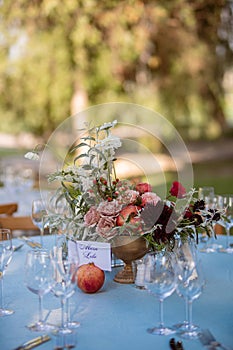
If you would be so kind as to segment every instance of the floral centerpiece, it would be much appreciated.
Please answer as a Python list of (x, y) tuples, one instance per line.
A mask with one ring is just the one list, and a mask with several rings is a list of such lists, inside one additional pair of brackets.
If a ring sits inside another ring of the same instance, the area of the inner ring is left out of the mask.
[(97, 127), (84, 129), (80, 143), (74, 146), (69, 153), (74, 155), (73, 164), (64, 166), (61, 170), (49, 175), (49, 181), (58, 181), (60, 185), (57, 192), (58, 200), (65, 198), (66, 202), (70, 209), (70, 214), (65, 218), (73, 239), (80, 240), (105, 241), (112, 242), (116, 236), (124, 235), (143, 237), (146, 241), (150, 249), (159, 250), (166, 248), (172, 249), (176, 238), (179, 237), (184, 240), (190, 237), (198, 239), (198, 233), (205, 231), (210, 237), (212, 222), (220, 219), (221, 213), (214, 210), (206, 210), (204, 201), (195, 198), (195, 190), (191, 189), (187, 192), (180, 182), (175, 181), (170, 189), (168, 197), (163, 199), (156, 194), (149, 183), (133, 183), (127, 180), (117, 178), (114, 164), (116, 160), (115, 154), (117, 149), (121, 147), (121, 140), (112, 134), (111, 130), (118, 122), (114, 121)]

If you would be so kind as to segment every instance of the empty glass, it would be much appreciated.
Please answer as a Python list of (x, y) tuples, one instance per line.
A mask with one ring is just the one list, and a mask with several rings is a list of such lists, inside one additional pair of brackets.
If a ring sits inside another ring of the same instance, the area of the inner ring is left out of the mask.
[(200, 200), (204, 200), (206, 203), (206, 199), (214, 196), (215, 194), (214, 187), (210, 186), (203, 186), (205, 187), (200, 187), (198, 191), (198, 197)]
[(40, 230), (41, 244), (43, 247), (43, 243), (44, 225), (44, 218), (46, 217), (47, 213), (46, 208), (42, 200), (38, 199), (32, 201), (32, 212), (31, 214), (32, 220), (35, 226), (37, 226)]
[(10, 315), (14, 313), (14, 311), (6, 308), (4, 307), (3, 294), (3, 277), (5, 273), (6, 269), (10, 262), (12, 258), (13, 253), (13, 249), (11, 237), (11, 231), (8, 229), (0, 229), (0, 316), (5, 316)]
[[(193, 264), (193, 266), (198, 259), (196, 243), (193, 239), (189, 238), (184, 242), (181, 241), (183, 240), (177, 240), (175, 248), (175, 250), (176, 270), (178, 279), (179, 279), (185, 264)], [(189, 327), (188, 316), (189, 308), (188, 301), (188, 297), (184, 295), (185, 307), (185, 319), (183, 322), (173, 325), (173, 327), (176, 331), (180, 331), (185, 330)], [(192, 324), (192, 329), (198, 329), (198, 326), (196, 326)]]
[(151, 252), (146, 256), (145, 261), (145, 286), (149, 292), (153, 294), (159, 301), (159, 325), (155, 327), (147, 329), (147, 331), (152, 334), (161, 335), (167, 335), (171, 334), (175, 332), (172, 328), (169, 328), (164, 325), (163, 314), (163, 303), (164, 299), (171, 295), (175, 291), (176, 287), (176, 276), (175, 269), (173, 264), (172, 257), (169, 253), (161, 252)]
[(28, 289), (33, 293), (37, 294), (39, 298), (39, 320), (34, 324), (27, 326), (32, 331), (40, 331), (38, 332), (46, 331), (50, 331), (56, 328), (52, 325), (48, 324), (43, 321), (43, 296), (50, 292), (54, 282), (53, 275), (53, 265), (52, 265), (49, 252), (45, 250), (30, 250), (27, 254), (25, 265), (25, 283)]
[(60, 235), (57, 240), (57, 245), (52, 249), (51, 253), (51, 257), (53, 262), (54, 274), (54, 284), (52, 288), (52, 291), (56, 297), (60, 298), (61, 304), (61, 325), (57, 331), (58, 333), (67, 334), (73, 332), (69, 326), (68, 321), (71, 322), (65, 316), (66, 309), (67, 305), (67, 300), (74, 294), (77, 281), (76, 274), (78, 266), (78, 254), (72, 254), (72, 256), (68, 255), (67, 243), (65, 235)]
[(227, 220), (222, 221), (221, 224), (225, 227), (226, 231), (226, 244), (225, 248), (221, 248), (220, 251), (221, 252), (229, 253), (233, 253), (233, 248), (230, 244), (229, 240), (230, 236), (230, 230), (233, 226), (233, 194), (229, 194), (227, 195), (223, 195), (223, 206), (226, 211), (225, 215), (226, 215)]
[[(198, 197), (200, 200), (204, 200), (206, 209), (210, 209), (213, 207), (214, 199), (215, 194), (214, 187), (210, 187), (206, 186), (204, 187), (200, 187), (198, 193)], [(211, 236), (206, 238), (207, 240), (205, 245), (200, 250), (200, 251), (208, 253), (215, 252), (216, 250), (213, 245), (214, 243), (214, 232), (215, 231), (211, 230)]]
[(197, 299), (201, 294), (203, 290), (205, 284), (205, 280), (203, 274), (200, 261), (196, 261), (192, 259), (185, 259), (179, 264), (177, 272), (178, 280), (176, 291), (178, 295), (184, 298), (187, 303), (188, 308), (187, 311), (188, 321), (185, 328), (179, 331), (179, 335), (184, 338), (189, 339), (195, 339), (199, 338), (200, 332), (200, 328), (194, 325), (192, 321), (192, 306), (193, 300)]

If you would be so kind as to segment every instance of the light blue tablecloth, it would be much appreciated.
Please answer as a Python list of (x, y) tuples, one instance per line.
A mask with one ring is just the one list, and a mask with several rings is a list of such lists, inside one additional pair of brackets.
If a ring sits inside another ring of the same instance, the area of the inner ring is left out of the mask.
[[(106, 272), (106, 281), (101, 291), (95, 294), (86, 294), (77, 289), (70, 302), (73, 318), (81, 322), (77, 335), (77, 349), (84, 350), (121, 350), (132, 349), (137, 350), (148, 349), (169, 350), (169, 340), (172, 336), (157, 336), (146, 333), (146, 329), (156, 324), (158, 320), (158, 303), (153, 296), (142, 290), (137, 289), (132, 285), (122, 285), (113, 281), (114, 274), (118, 271), (115, 267), (111, 272)], [(200, 298), (193, 303), (193, 320), (203, 328), (209, 328), (218, 340), (229, 346), (233, 346), (233, 255), (221, 253), (200, 253), (206, 278), (206, 287)], [(25, 255), (29, 247), (25, 245), (22, 249), (14, 253), (13, 259), (10, 264), (5, 275), (4, 287), (6, 304), (16, 311), (13, 315), (0, 318), (0, 350), (11, 350), (22, 343), (38, 335), (37, 333), (30, 332), (25, 326), (38, 319), (38, 298), (25, 287), (23, 280)], [(184, 301), (175, 294), (164, 301), (164, 316), (166, 324), (171, 325), (184, 320)], [(51, 309), (48, 319), (51, 323), (58, 324), (60, 319), (60, 302), (51, 293), (44, 297), (45, 317)], [(203, 348), (198, 340), (192, 341), (183, 340), (185, 350), (198, 350)], [(53, 339), (37, 348), (41, 350), (53, 350)], [(55, 238), (49, 236), (45, 238), (45, 244), (52, 244)], [(225, 240), (222, 236), (219, 240)], [(174, 336), (178, 340), (178, 336)]]

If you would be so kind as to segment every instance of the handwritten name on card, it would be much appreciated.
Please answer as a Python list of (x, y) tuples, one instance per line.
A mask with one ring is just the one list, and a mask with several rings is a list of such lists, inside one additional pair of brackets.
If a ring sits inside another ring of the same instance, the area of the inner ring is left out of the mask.
[(68, 244), (68, 248), (69, 254), (78, 254), (79, 264), (80, 266), (84, 264), (92, 262), (103, 270), (111, 271), (111, 247), (110, 243), (104, 243), (88, 241), (69, 241)]

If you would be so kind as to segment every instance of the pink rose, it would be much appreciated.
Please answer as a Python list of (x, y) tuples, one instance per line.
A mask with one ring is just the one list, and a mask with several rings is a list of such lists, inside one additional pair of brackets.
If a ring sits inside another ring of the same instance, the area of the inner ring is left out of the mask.
[(115, 225), (115, 219), (112, 217), (101, 217), (98, 223), (97, 228), (97, 233), (104, 238), (110, 238), (115, 235), (115, 233), (113, 229)]
[(145, 192), (147, 193), (142, 194), (142, 206), (144, 206), (149, 203), (155, 205), (162, 199), (155, 193), (153, 192)]
[(186, 193), (186, 189), (182, 186), (182, 184), (177, 181), (174, 181), (170, 190), (170, 194), (173, 196), (177, 197), (178, 198), (183, 198)]
[(130, 190), (130, 189), (122, 193), (118, 199), (119, 202), (123, 204), (128, 203), (128, 204), (132, 204), (136, 202), (138, 195), (139, 197), (139, 192), (134, 190)]
[(87, 226), (93, 226), (98, 223), (99, 219), (100, 219), (100, 215), (96, 208), (96, 207), (92, 206), (94, 207), (91, 207), (85, 215), (84, 217), (84, 221)]
[(150, 184), (148, 183), (140, 183), (136, 185), (136, 191), (137, 191), (141, 194), (148, 192), (151, 192), (152, 190), (152, 188)]
[(111, 201), (107, 202), (109, 201), (102, 202), (100, 203), (97, 209), (101, 216), (116, 216), (119, 212), (121, 210), (121, 206), (118, 201), (114, 200)]

